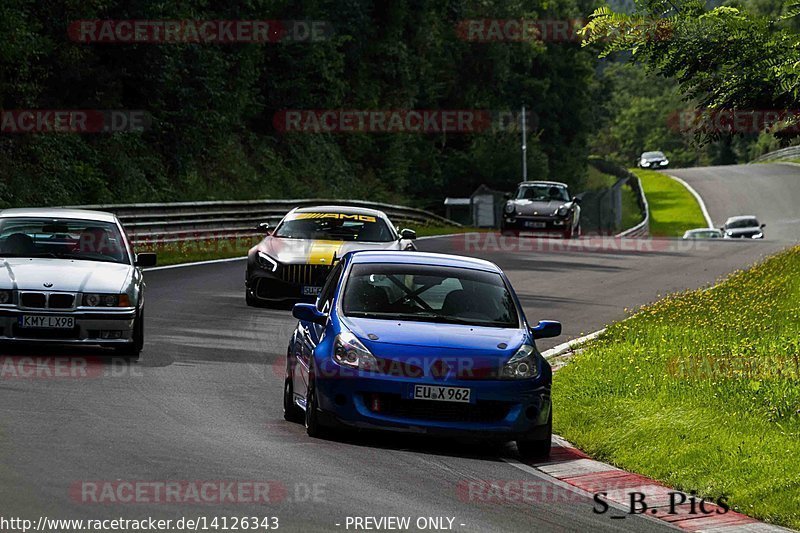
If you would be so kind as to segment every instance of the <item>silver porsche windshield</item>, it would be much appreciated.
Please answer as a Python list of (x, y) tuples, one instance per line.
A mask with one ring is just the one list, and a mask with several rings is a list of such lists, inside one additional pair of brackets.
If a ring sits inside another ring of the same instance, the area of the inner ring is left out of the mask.
[(367, 242), (388, 242), (398, 239), (383, 220), (377, 216), (343, 213), (315, 212), (301, 212), (290, 215), (278, 226), (273, 234), (274, 237), (316, 240), (350, 241)]
[(552, 200), (559, 201), (569, 201), (569, 194), (566, 188), (558, 185), (540, 184), (536, 185), (526, 185), (519, 188), (517, 195), (517, 199), (524, 199), (538, 201), (548, 201)]
[(130, 263), (123, 239), (116, 224), (102, 221), (54, 218), (24, 217), (0, 218), (0, 258), (18, 257), (33, 258), (38, 257), (71, 259), (120, 263)]

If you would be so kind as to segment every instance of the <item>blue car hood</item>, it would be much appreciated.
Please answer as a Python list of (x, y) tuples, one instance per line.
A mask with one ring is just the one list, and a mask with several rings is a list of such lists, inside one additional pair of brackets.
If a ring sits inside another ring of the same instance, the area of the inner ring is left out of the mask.
[[(443, 360), (458, 374), (469, 374), (474, 377), (486, 376), (486, 372), (494, 371), (512, 356), (527, 337), (521, 328), (497, 328), (448, 324), (361, 318), (346, 318), (343, 322), (362, 342), (373, 355), (383, 360), (411, 363), (426, 375), (431, 371), (431, 367)], [(466, 372), (457, 372), (456, 368), (463, 368)], [(476, 371), (470, 374), (469, 369)], [(460, 375), (465, 378), (470, 376)]]

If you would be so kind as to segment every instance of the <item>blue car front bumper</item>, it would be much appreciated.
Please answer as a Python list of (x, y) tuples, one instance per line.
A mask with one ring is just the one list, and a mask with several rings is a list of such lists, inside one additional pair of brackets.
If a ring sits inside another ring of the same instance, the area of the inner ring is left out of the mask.
[[(548, 438), (551, 407), (549, 366), (547, 372), (537, 380), (462, 380), (425, 378), (413, 379), (366, 372), (354, 372), (350, 375), (331, 378), (316, 376), (315, 389), (319, 403), (321, 419), (328, 424), (367, 429), (377, 429), (430, 434), (467, 434), (475, 436), (510, 440), (521, 437), (531, 439)], [(471, 403), (465, 403), (412, 399), (415, 385), (425, 385), (469, 388), (471, 392)]]

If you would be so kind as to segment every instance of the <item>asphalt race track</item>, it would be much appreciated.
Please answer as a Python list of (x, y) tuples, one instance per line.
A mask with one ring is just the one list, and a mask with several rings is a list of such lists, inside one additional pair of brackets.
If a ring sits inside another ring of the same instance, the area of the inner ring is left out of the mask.
[[(593, 501), (546, 501), (526, 505), (472, 502), (463, 485), (475, 480), (517, 480), (546, 485), (550, 482), (501, 460), (515, 457), (514, 446), (499, 447), (382, 435), (364, 435), (337, 441), (309, 439), (302, 426), (283, 421), (281, 407), (283, 358), (293, 323), (288, 310), (246, 308), (243, 292), (243, 261), (148, 272), (146, 346), (139, 363), (101, 362), (90, 366), (87, 377), (59, 379), (0, 378), (0, 498), (3, 514), (29, 518), (102, 518), (278, 516), (282, 531), (344, 531), (347, 516), (453, 517), (456, 531), (668, 531), (670, 526), (639, 516), (616, 521), (593, 513)], [(547, 318), (563, 321), (566, 335), (539, 346), (543, 349), (626, 316), (624, 311), (676, 290), (703, 286), (797, 240), (800, 168), (777, 164), (675, 171), (703, 194), (715, 223), (729, 214), (752, 212), (767, 222), (767, 241), (687, 244), (669, 240), (627, 245), (595, 238), (563, 243), (501, 241), (494, 235), (420, 240), (420, 249), (483, 256), (496, 262), (508, 271), (531, 320)], [(111, 486), (129, 481), (175, 481), (191, 482), (216, 481), (273, 481), (270, 502), (213, 505), (188, 503), (93, 503), (85, 491), (88, 482)], [(39, 351), (41, 358), (56, 352)]]
[(797, 241), (800, 237), (800, 165), (786, 164), (752, 164), (720, 167), (709, 167), (670, 171), (666, 172), (683, 179), (688, 183), (703, 197), (715, 227), (720, 227), (728, 217), (739, 215), (756, 215), (762, 223), (766, 223), (765, 237), (771, 239)]

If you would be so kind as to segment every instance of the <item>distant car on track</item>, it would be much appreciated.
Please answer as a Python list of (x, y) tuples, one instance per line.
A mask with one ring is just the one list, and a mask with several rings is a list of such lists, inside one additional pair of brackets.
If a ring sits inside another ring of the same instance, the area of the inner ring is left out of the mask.
[(767, 225), (759, 223), (757, 217), (750, 215), (743, 215), (728, 218), (721, 230), (726, 238), (730, 239), (735, 238), (741, 238), (760, 239), (764, 238), (763, 229)]
[(667, 168), (669, 164), (669, 161), (662, 151), (651, 151), (642, 153), (638, 162), (638, 167), (645, 169), (660, 169)]
[(682, 239), (686, 240), (709, 239), (720, 239), (724, 236), (722, 231), (718, 229), (714, 228), (698, 228), (696, 229), (688, 230), (683, 234)]
[(125, 356), (138, 356), (144, 342), (144, 282), (141, 267), (156, 265), (156, 255), (151, 253), (134, 254), (118, 219), (111, 213), (64, 208), (10, 209), (0, 211), (0, 332), (0, 342), (50, 343), (110, 346)]
[(577, 237), (581, 234), (580, 217), (581, 211), (578, 198), (571, 197), (567, 185), (559, 182), (545, 181), (526, 181), (519, 184), (515, 195), (505, 203), (501, 227), (501, 233), (506, 234), (514, 234), (518, 235), (527, 234), (559, 234), (565, 238), (572, 238)]
[(263, 240), (249, 251), (246, 270), (245, 291), (247, 304), (253, 306), (274, 302), (301, 300), (313, 301), (336, 261), (347, 252), (357, 250), (414, 250), (415, 231), (408, 229), (397, 231), (384, 212), (371, 209), (329, 205), (292, 209), (278, 224), (273, 231), (265, 223), (258, 226), (268, 233)]
[(309, 436), (322, 436), (329, 428), (380, 429), (412, 433), (461, 435), (516, 442), (523, 456), (548, 456), (552, 436), (551, 367), (536, 348), (535, 339), (560, 335), (561, 323), (543, 320), (531, 328), (506, 275), (493, 263), (469, 257), (415, 252), (359, 252), (345, 255), (329, 276), (316, 304), (295, 304), (293, 314), (299, 321), (288, 346), (284, 390), (284, 412), (287, 420), (304, 420)]

